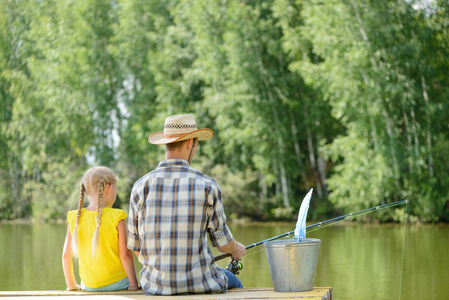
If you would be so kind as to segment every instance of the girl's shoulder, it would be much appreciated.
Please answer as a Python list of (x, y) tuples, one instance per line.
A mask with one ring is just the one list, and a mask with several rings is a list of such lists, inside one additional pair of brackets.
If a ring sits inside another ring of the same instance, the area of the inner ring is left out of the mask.
[(70, 219), (75, 217), (77, 213), (77, 210), (72, 210), (67, 213), (67, 218)]
[(118, 208), (107, 207), (102, 210), (104, 211), (109, 211), (111, 213), (127, 213), (123, 210)]
[(127, 215), (128, 216), (126, 212), (124, 210), (115, 208), (104, 208), (103, 211), (103, 213), (110, 214), (113, 219), (117, 222), (123, 219), (126, 219)]
[(70, 228), (73, 229), (75, 225), (76, 219), (76, 218), (78, 211), (76, 210), (72, 210), (67, 213), (67, 222)]

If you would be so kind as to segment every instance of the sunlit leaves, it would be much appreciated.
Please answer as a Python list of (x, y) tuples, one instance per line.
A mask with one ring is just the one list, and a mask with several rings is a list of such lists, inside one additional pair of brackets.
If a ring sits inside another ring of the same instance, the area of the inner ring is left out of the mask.
[[(151, 145), (146, 141), (150, 133), (162, 130), (165, 118), (174, 113), (193, 113), (200, 127), (211, 127), (215, 133), (214, 139), (201, 145), (197, 157), (205, 171), (213, 172), (224, 185), (223, 190), (237, 199), (229, 202), (236, 206), (246, 194), (253, 198), (241, 210), (263, 219), (261, 210), (269, 216), (275, 211), (289, 212), (308, 188), (314, 187), (319, 201), (326, 201), (328, 184), (331, 191), (330, 198), (336, 207), (347, 210), (405, 198), (412, 200), (412, 211), (427, 220), (447, 219), (447, 160), (445, 153), (448, 139), (448, 32), (447, 1), (433, 1), (418, 5), (418, 1), (318, 0), (223, 1), (185, 0), (161, 1), (128, 0), (34, 1), (5, 1), (0, 2), (0, 147), (6, 149), (0, 158), (0, 177), (5, 186), (12, 186), (7, 193), (0, 193), (1, 218), (29, 214), (32, 200), (45, 194), (44, 187), (51, 179), (63, 185), (76, 177), (60, 180), (58, 170), (75, 173), (87, 168), (87, 164), (103, 164), (115, 167), (123, 183), (119, 190), (119, 198), (126, 199), (133, 181), (155, 167), (164, 156), (164, 148)], [(43, 218), (51, 218), (56, 201), (50, 207), (34, 205)], [(24, 208), (13, 211), (9, 198), (16, 199)], [(59, 193), (69, 196), (68, 189), (60, 188)]]

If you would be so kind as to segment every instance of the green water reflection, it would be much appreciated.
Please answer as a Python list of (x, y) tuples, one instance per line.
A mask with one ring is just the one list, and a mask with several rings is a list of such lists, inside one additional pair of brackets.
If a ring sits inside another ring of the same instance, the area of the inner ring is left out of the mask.
[[(321, 244), (315, 281), (315, 286), (332, 286), (335, 299), (399, 299), (401, 280), (401, 261), (403, 246), (403, 225), (382, 225), (340, 224), (310, 233), (306, 236), (321, 239)], [(65, 224), (0, 224), (0, 290), (60, 290), (66, 288), (61, 264), (61, 255), (66, 229)], [(449, 262), (447, 258), (449, 242), (449, 226), (407, 226), (402, 278), (401, 299), (444, 299), (449, 293)], [(245, 287), (272, 287), (266, 255), (263, 245), (247, 250), (247, 254), (242, 260), (244, 267), (239, 276)], [(236, 238), (246, 245), (293, 230), (295, 223), (266, 223), (262, 224), (229, 224)], [(221, 266), (225, 267), (229, 259), (218, 262)]]

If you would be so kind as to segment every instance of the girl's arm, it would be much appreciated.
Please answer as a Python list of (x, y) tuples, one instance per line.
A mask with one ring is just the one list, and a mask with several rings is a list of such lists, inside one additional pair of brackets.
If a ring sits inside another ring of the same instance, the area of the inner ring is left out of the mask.
[(64, 245), (62, 259), (63, 268), (68, 291), (73, 290), (81, 290), (81, 286), (76, 283), (76, 281), (73, 269), (72, 256), (71, 237), (70, 230), (68, 227)]
[(121, 261), (129, 280), (129, 290), (135, 290), (139, 288), (136, 276), (133, 257), (132, 252), (127, 247), (127, 233), (126, 229), (125, 220), (120, 220), (117, 226), (118, 233), (119, 247), (120, 257)]

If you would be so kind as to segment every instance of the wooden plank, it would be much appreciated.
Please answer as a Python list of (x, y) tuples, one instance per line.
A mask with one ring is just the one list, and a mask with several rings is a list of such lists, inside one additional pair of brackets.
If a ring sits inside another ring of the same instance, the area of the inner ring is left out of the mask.
[[(272, 288), (252, 288), (234, 289), (230, 290), (225, 294), (204, 294), (188, 295), (162, 296), (164, 300), (184, 299), (217, 300), (240, 299), (248, 300), (257, 299), (274, 299), (278, 300), (301, 299), (311, 299), (332, 300), (332, 288), (328, 287), (315, 287), (312, 291), (300, 292), (274, 292)], [(137, 291), (124, 291), (96, 293), (81, 291), (0, 291), (0, 299), (14, 298), (18, 300), (35, 299), (39, 297), (40, 299), (49, 298), (53, 300), (70, 296), (69, 300), (77, 300), (75, 299), (85, 300), (101, 298), (107, 299), (111, 298), (115, 299), (158, 300), (162, 299), (160, 296), (146, 296), (142, 290)]]

